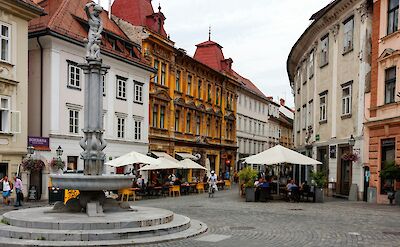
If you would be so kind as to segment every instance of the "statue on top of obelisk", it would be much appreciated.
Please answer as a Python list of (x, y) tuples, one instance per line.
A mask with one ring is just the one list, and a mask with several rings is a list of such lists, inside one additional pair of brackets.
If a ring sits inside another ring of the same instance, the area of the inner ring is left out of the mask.
[[(87, 59), (100, 60), (100, 54), (101, 34), (103, 30), (103, 26), (102, 22), (100, 18), (100, 13), (103, 11), (101, 6), (93, 2), (91, 2), (86, 4), (85, 9), (86, 15), (87, 13), (89, 28), (88, 37), (86, 49), (87, 49), (86, 57)], [(90, 7), (94, 7), (93, 8), (92, 12), (90, 11)]]

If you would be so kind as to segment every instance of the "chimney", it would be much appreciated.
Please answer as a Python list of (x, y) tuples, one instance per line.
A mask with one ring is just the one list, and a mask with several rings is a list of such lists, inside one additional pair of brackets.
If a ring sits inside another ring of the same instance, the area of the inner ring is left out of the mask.
[(280, 104), (281, 106), (285, 106), (285, 99), (280, 98), (282, 99), (280, 99)]

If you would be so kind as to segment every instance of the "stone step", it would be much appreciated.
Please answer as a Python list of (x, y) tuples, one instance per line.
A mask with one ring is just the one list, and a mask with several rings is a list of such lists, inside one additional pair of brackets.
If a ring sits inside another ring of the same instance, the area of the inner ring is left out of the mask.
[(160, 224), (151, 226), (130, 228), (83, 230), (64, 230), (42, 229), (20, 227), (4, 224), (0, 224), (0, 236), (3, 237), (17, 239), (25, 239), (30, 240), (45, 239), (49, 241), (83, 241), (106, 240), (114, 240), (150, 237), (165, 235), (186, 230), (190, 227), (190, 219), (184, 216), (175, 214), (173, 221), (165, 224)]
[(117, 229), (141, 227), (158, 225), (168, 223), (172, 221), (174, 215), (172, 211), (153, 208), (132, 206), (130, 211), (124, 211), (109, 213), (107, 213), (105, 217), (89, 217), (84, 213), (44, 213), (47, 211), (51, 211), (51, 207), (43, 208), (33, 208), (8, 212), (3, 215), (3, 221), (12, 226), (27, 228), (61, 230), (86, 230)]
[(79, 246), (133, 246), (146, 244), (155, 243), (178, 240), (196, 236), (203, 233), (207, 231), (207, 225), (203, 223), (196, 220), (192, 220), (189, 228), (185, 230), (165, 235), (157, 236), (136, 238), (130, 239), (111, 240), (105, 241), (98, 240), (90, 241), (50, 241), (45, 239), (39, 240), (16, 239), (14, 238), (0, 237), (0, 243), (6, 243), (6, 246), (11, 247), (24, 246), (28, 247), (35, 246), (68, 246), (72, 247)]

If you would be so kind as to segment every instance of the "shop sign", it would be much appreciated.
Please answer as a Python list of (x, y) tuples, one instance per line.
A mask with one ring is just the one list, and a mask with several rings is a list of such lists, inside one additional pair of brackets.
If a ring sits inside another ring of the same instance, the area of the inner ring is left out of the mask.
[(45, 137), (36, 137), (28, 136), (28, 146), (32, 146), (36, 149), (34, 150), (49, 151), (50, 151), (49, 144), (49, 138)]

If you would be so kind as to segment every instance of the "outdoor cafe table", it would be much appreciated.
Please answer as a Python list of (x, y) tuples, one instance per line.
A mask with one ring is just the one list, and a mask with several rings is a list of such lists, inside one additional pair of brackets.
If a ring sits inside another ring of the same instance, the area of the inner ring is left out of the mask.
[(181, 193), (187, 195), (189, 194), (189, 192), (191, 185), (189, 184), (184, 183), (182, 184), (181, 185)]

